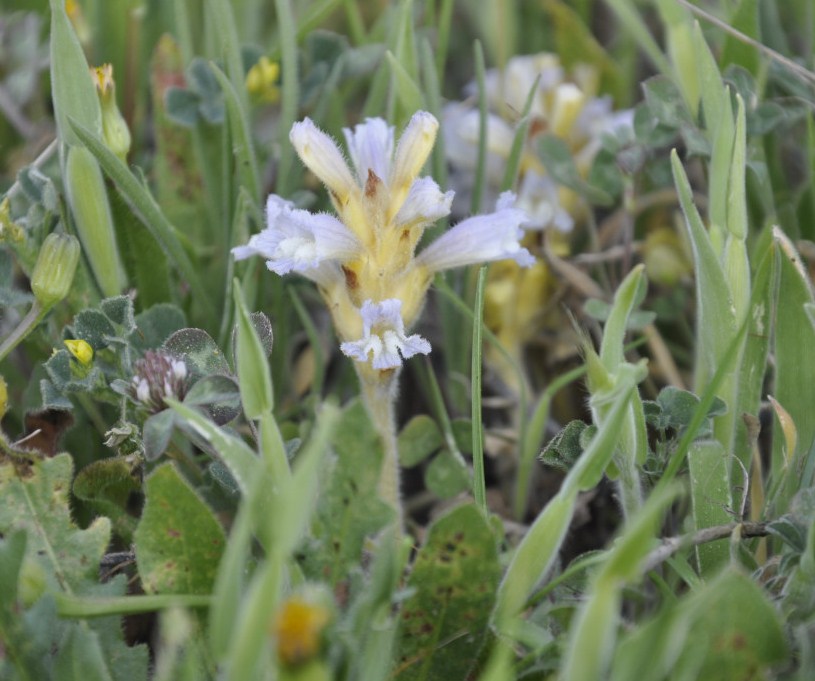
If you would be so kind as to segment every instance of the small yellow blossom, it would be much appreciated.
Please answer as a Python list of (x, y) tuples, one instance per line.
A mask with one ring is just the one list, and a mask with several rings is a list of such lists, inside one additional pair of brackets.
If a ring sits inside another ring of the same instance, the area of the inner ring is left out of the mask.
[(106, 144), (121, 160), (125, 161), (131, 146), (131, 135), (127, 124), (116, 103), (115, 90), (115, 83), (113, 75), (113, 68), (111, 64), (103, 64), (102, 66), (90, 68), (91, 75), (95, 85), (101, 108), (103, 140)]
[(280, 73), (280, 68), (278, 62), (273, 62), (266, 56), (262, 56), (251, 68), (246, 76), (245, 84), (248, 92), (255, 100), (260, 102), (275, 103), (280, 100), (280, 91), (277, 84)]
[(311, 660), (318, 654), (322, 641), (322, 633), (332, 617), (328, 608), (299, 596), (292, 596), (283, 603), (274, 623), (274, 633), (277, 644), (277, 653), (280, 660), (284, 665), (292, 666), (302, 664)]
[(7, 195), (0, 203), (0, 243), (7, 240), (14, 243), (18, 243), (23, 240), (24, 233), (21, 227), (12, 220), (10, 210), (10, 202)]
[(65, 340), (64, 343), (66, 347), (73, 357), (84, 367), (89, 367), (92, 363), (94, 354), (92, 346), (84, 340), (77, 339), (75, 340)]

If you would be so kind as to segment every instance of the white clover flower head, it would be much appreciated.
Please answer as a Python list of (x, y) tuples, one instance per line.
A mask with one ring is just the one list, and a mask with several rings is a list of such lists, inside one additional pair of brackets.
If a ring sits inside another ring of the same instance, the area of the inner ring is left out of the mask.
[(131, 381), (131, 397), (150, 413), (158, 413), (166, 408), (165, 398), (183, 399), (187, 391), (187, 382), (188, 371), (184, 360), (172, 357), (162, 350), (156, 351), (148, 350), (143, 357), (136, 362), (134, 366), (135, 374)]
[(360, 310), (363, 322), (363, 335), (360, 340), (341, 343), (341, 349), (343, 353), (359, 362), (370, 363), (375, 370), (386, 370), (398, 368), (402, 365), (402, 358), (406, 359), (417, 354), (428, 354), (431, 349), (429, 342), (418, 334), (406, 336), (401, 311), (402, 301), (398, 299), (388, 299), (375, 303), (371, 300), (366, 300)]

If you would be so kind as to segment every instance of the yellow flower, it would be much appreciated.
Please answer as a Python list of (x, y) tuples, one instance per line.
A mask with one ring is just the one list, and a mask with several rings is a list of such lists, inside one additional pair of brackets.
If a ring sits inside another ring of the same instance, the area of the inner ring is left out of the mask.
[(322, 633), (332, 617), (329, 609), (301, 596), (292, 596), (283, 603), (274, 622), (274, 634), (276, 639), (278, 656), (282, 664), (292, 666), (302, 664), (312, 659), (318, 654), (322, 641)]
[(77, 339), (75, 340), (65, 340), (64, 343), (66, 347), (73, 357), (84, 367), (89, 367), (93, 360), (94, 352), (92, 346), (84, 340)]
[(257, 101), (261, 102), (276, 103), (280, 97), (280, 93), (277, 83), (280, 73), (280, 68), (278, 62), (272, 62), (267, 56), (262, 56), (251, 68), (246, 76), (245, 83), (248, 93)]

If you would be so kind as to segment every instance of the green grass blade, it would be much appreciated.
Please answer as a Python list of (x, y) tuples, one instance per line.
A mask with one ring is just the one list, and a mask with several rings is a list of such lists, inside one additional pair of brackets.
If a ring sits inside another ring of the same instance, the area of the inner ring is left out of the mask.
[(221, 87), (225, 99), (232, 143), (232, 147), (235, 157), (240, 185), (245, 188), (257, 202), (260, 198), (260, 180), (258, 166), (251, 134), (248, 113), (232, 82), (227, 77), (213, 62), (209, 64)]
[(473, 495), (476, 503), (486, 516), (488, 512), (486, 498), (481, 400), (482, 384), (482, 337), (484, 292), (487, 270), (483, 265), (479, 270), (474, 311), (472, 343), (472, 360), (471, 383), (473, 479)]

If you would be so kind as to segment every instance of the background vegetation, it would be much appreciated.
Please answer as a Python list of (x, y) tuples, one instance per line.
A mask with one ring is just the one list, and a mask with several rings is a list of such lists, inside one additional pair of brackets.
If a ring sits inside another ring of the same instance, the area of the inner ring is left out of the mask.
[[(815, 303), (811, 278), (815, 247), (814, 5), (806, 0), (540, 0), (535, 2), (292, 0), (4, 0), (0, 18), (0, 672), (0, 679), (547, 679), (810, 679), (815, 673)], [(489, 213), (500, 191), (513, 189), (531, 221), (522, 243), (537, 259), (527, 270), (509, 261), (437, 274), (416, 330), (431, 342), (432, 354), (406, 360), (396, 404), (404, 529), (394, 519), (394, 502), (378, 496), (379, 469), (393, 452), (333, 331), (332, 319), (312, 282), (269, 272), (258, 259), (235, 262), (230, 252), (264, 227), (265, 198), (273, 192), (311, 210), (333, 210), (325, 190), (296, 156), (288, 131), (306, 115), (335, 138), (367, 117), (382, 117), (401, 132), (416, 110), (430, 111), (442, 124), (425, 172), (456, 193), (452, 215), (426, 230), (425, 245), (468, 214)]]

